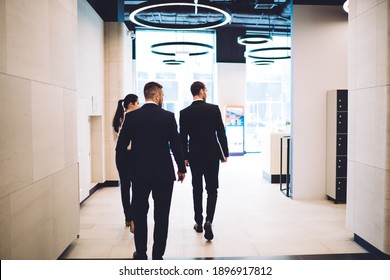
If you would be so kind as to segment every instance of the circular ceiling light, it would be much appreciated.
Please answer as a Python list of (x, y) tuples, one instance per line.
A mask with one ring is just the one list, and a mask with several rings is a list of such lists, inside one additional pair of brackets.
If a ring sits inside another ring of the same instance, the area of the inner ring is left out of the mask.
[[(134, 11), (129, 15), (130, 21), (138, 25), (149, 28), (161, 29), (172, 30), (197, 30), (210, 28), (214, 28), (222, 26), (230, 22), (231, 16), (229, 13), (222, 9), (208, 5), (193, 3), (173, 2), (175, 3), (168, 3), (148, 4), (139, 8)], [(198, 8), (201, 8), (221, 14), (221, 18), (215, 21), (211, 22), (195, 24), (166, 23), (158, 22), (154, 22), (142, 19), (140, 16), (141, 13), (150, 10), (163, 7), (169, 7), (171, 6), (187, 6), (194, 7), (195, 14), (199, 13), (198, 12)]]
[(237, 38), (237, 42), (242, 45), (262, 44), (272, 41), (272, 37), (267, 35), (246, 35), (244, 36), (240, 36)]
[(274, 63), (274, 61), (272, 60), (255, 60), (257, 61), (253, 61), (252, 64), (257, 65), (270, 65)]
[(173, 59), (171, 60), (163, 60), (163, 63), (167, 65), (180, 65), (185, 63), (185, 61), (183, 60), (177, 60)]
[(344, 2), (343, 7), (344, 11), (347, 13), (349, 13), (349, 0), (348, 0)]
[[(159, 43), (151, 45), (152, 53), (160, 55), (173, 56), (174, 56), (178, 53), (187, 53), (189, 57), (190, 56), (195, 56), (208, 54), (210, 49), (212, 50), (213, 46), (207, 44), (194, 42), (166, 42), (162, 43)], [(181, 48), (183, 46), (187, 47), (185, 49)], [(171, 48), (173, 47), (174, 49)]]
[[(283, 59), (287, 59), (291, 58), (290, 52), (291, 48), (289, 47), (273, 47), (271, 48), (265, 48), (255, 49), (248, 51), (248, 55), (246, 55), (250, 58), (262, 60), (272, 60)], [(254, 53), (261, 53), (261, 55), (254, 55)]]

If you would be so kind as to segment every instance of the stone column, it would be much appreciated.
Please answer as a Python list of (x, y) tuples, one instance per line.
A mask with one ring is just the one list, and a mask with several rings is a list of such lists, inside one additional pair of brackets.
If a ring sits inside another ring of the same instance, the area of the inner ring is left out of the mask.
[(105, 64), (105, 95), (104, 99), (105, 121), (104, 127), (105, 131), (105, 152), (106, 166), (106, 180), (118, 180), (118, 175), (115, 163), (115, 150), (116, 142), (114, 142), (112, 130), (112, 120), (116, 110), (118, 100), (121, 99), (131, 91), (129, 91), (132, 75), (132, 49), (131, 38), (125, 24), (120, 22), (104, 22)]

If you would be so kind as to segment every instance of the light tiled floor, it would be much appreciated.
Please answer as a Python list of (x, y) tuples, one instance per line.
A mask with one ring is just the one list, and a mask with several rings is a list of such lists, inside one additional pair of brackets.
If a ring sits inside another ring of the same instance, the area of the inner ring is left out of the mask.
[[(287, 198), (279, 189), (279, 184), (271, 184), (262, 177), (261, 154), (248, 154), (241, 157), (230, 157), (228, 162), (220, 165), (220, 184), (218, 202), (213, 227), (215, 237), (212, 242), (207, 242), (202, 235), (192, 229), (194, 223), (193, 219), (191, 177), (189, 172), (184, 183), (175, 183), (171, 211), (168, 243), (164, 259), (210, 258), (251, 258), (273, 256), (327, 254), (342, 254), (367, 253), (364, 249), (353, 241), (353, 233), (345, 227), (345, 204), (335, 204), (327, 199), (315, 201), (300, 201)], [(130, 259), (135, 249), (133, 236), (125, 226), (120, 199), (120, 191), (118, 187), (101, 188), (81, 205), (81, 228), (79, 238), (72, 243), (62, 257), (66, 259)], [(153, 217), (152, 200), (149, 212), (149, 250), (152, 245)]]

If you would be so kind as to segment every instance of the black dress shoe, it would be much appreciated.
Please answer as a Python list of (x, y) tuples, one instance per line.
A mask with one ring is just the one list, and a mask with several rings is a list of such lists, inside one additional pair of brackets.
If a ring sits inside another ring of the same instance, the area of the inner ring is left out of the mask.
[(204, 235), (205, 239), (207, 239), (209, 241), (213, 239), (214, 235), (213, 236), (212, 226), (210, 222), (206, 222), (204, 226), (205, 233)]
[(198, 224), (195, 224), (194, 227), (193, 227), (196, 232), (200, 233), (204, 232), (203, 231), (202, 225)]
[(147, 260), (148, 258), (146, 254), (142, 255), (139, 254), (135, 251), (133, 254), (133, 260)]
[(152, 260), (163, 260), (163, 257), (162, 256), (158, 256), (157, 258), (157, 256), (153, 256)]

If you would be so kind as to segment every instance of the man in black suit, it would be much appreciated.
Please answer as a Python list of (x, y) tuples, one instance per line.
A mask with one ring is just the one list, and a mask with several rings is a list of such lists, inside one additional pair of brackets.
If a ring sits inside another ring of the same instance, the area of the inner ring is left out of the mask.
[(217, 105), (209, 104), (205, 102), (207, 97), (207, 89), (204, 83), (197, 81), (191, 85), (191, 92), (193, 96), (193, 103), (189, 106), (180, 112), (180, 135), (184, 150), (186, 162), (186, 166), (190, 166), (192, 177), (193, 192), (194, 216), (195, 222), (194, 229), (199, 233), (203, 232), (203, 204), (202, 200), (203, 192), (203, 175), (205, 180), (207, 195), (206, 217), (204, 227), (205, 232), (204, 237), (208, 240), (212, 240), (214, 236), (212, 229), (212, 225), (217, 201), (218, 185), (219, 161), (226, 162), (229, 154), (224, 125), (222, 121), (220, 109)]
[(149, 206), (148, 200), (151, 192), (154, 202), (154, 241), (152, 253), (152, 258), (156, 260), (162, 259), (165, 251), (168, 232), (169, 215), (175, 175), (174, 167), (170, 151), (172, 151), (178, 170), (178, 181), (183, 181), (186, 173), (185, 161), (182, 147), (177, 129), (177, 125), (174, 114), (161, 108), (164, 94), (161, 85), (155, 82), (148, 82), (144, 88), (145, 104), (139, 109), (128, 113), (119, 136), (116, 148), (117, 153), (125, 153), (131, 141), (131, 154), (133, 181), (133, 194), (135, 218), (134, 223), (135, 228), (134, 237), (136, 250), (133, 255), (133, 259), (147, 259), (147, 217)]

